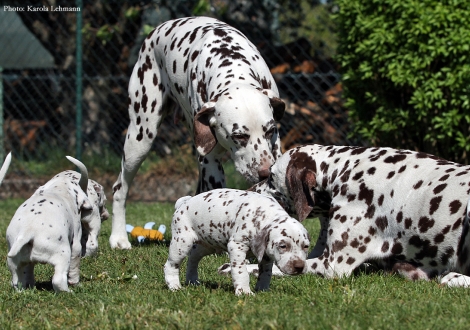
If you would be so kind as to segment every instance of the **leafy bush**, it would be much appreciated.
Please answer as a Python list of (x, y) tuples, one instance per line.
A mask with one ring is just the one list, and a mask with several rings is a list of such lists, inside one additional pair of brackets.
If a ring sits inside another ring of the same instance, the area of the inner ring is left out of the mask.
[(426, 151), (448, 159), (467, 163), (470, 159), (470, 137), (469, 132), (470, 112), (470, 26), (468, 22), (470, 7), (467, 0), (338, 0), (339, 11), (335, 16), (339, 41), (338, 58), (343, 69), (344, 88), (351, 119), (355, 126), (354, 132), (374, 145), (398, 147)]

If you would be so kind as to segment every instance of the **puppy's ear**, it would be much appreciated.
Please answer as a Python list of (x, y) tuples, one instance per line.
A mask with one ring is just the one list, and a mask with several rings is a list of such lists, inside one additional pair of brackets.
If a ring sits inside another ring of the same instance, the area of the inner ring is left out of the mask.
[(106, 200), (103, 187), (95, 181), (91, 180), (90, 180), (92, 184), (94, 191), (97, 193), (99, 201), (98, 200), (98, 205), (101, 207), (105, 204)]
[(251, 250), (259, 262), (261, 262), (265, 253), (269, 239), (269, 235), (270, 231), (265, 227), (260, 230), (254, 237), (251, 244)]
[(211, 152), (217, 143), (217, 140), (211, 126), (211, 120), (215, 111), (215, 102), (206, 102), (202, 107), (196, 114), (194, 118), (194, 133), (194, 142), (198, 152), (202, 156), (204, 156)]
[(93, 180), (89, 180), (93, 183), (93, 187), (98, 196), (99, 200), (98, 204), (100, 213), (101, 220), (103, 221), (108, 219), (109, 217), (109, 213), (105, 206), (106, 202), (106, 198), (103, 187), (99, 184)]
[(299, 220), (301, 222), (305, 220), (314, 207), (314, 195), (312, 190), (316, 185), (316, 174), (312, 169), (306, 168), (297, 168), (294, 163), (290, 163), (287, 168), (286, 173), (287, 188), (294, 202), (294, 206)]

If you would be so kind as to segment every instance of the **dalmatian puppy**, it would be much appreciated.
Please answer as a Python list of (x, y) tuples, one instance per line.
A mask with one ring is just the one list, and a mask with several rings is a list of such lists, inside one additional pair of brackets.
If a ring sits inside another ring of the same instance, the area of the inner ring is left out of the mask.
[(236, 295), (252, 294), (249, 284), (249, 275), (246, 269), (245, 261), (247, 254), (255, 256), (259, 262), (259, 275), (255, 290), (268, 290), (270, 282), (273, 263), (277, 265), (281, 272), (291, 275), (297, 275), (305, 272), (305, 262), (309, 246), (309, 237), (307, 231), (301, 223), (290, 217), (280, 205), (271, 197), (262, 195), (252, 192), (222, 188), (199, 194), (194, 197), (187, 196), (179, 199), (175, 205), (175, 211), (172, 222), (172, 239), (170, 245), (168, 259), (164, 267), (165, 280), (170, 290), (177, 290), (181, 288), (179, 277), (179, 268), (184, 258), (190, 253), (187, 266), (186, 284), (198, 284), (198, 265), (201, 258), (220, 250), (228, 251), (230, 261), (232, 277)]
[(2, 166), (0, 170), (0, 185), (1, 185), (10, 165), (11, 161), (11, 151), (6, 157)]
[[(96, 255), (98, 247), (98, 238), (101, 228), (101, 223), (109, 218), (109, 213), (106, 207), (106, 203), (107, 199), (104, 192), (103, 186), (93, 180), (89, 179), (88, 182), (86, 194), (93, 208), (93, 214), (89, 217), (91, 221), (82, 221), (82, 235), (81, 240), (82, 252), (81, 254), (83, 257)], [(78, 183), (80, 178), (77, 176), (75, 171), (64, 171), (56, 176), (56, 178), (62, 177), (73, 181), (74, 182)]]
[[(69, 160), (80, 169), (81, 177), (74, 171), (66, 171), (59, 174), (54, 177), (44, 185), (38, 188), (35, 193), (18, 208), (9, 225), (6, 233), (8, 248), (7, 264), (12, 275), (12, 287), (17, 288), (35, 287), (34, 266), (38, 263), (48, 263), (54, 266), (54, 274), (52, 280), (53, 287), (56, 292), (69, 291), (68, 284), (73, 285), (79, 283), (79, 272), (80, 258), (82, 254), (93, 255), (98, 247), (97, 239), (101, 226), (101, 221), (109, 217), (105, 205), (105, 197), (102, 191), (102, 187), (95, 182), (88, 179), (88, 173), (84, 164), (74, 158), (67, 156)], [(87, 232), (86, 242), (89, 246), (81, 248), (82, 230)]]
[[(129, 83), (129, 97), (128, 102), (130, 121), (124, 146), (121, 171), (113, 187), (114, 191), (112, 229), (110, 244), (112, 248), (127, 249), (131, 248), (125, 228), (125, 205), (130, 185), (136, 173), (149, 151), (164, 116), (173, 114), (176, 123), (181, 118), (192, 135), (192, 139), (199, 155), (199, 180), (197, 193), (225, 187), (225, 180), (221, 159), (228, 150), (237, 170), (248, 180), (255, 183), (267, 177), (270, 167), (281, 153), (279, 136), (276, 124), (284, 115), (285, 105), (279, 96), (275, 82), (267, 66), (255, 46), (238, 30), (216, 19), (205, 17), (188, 17), (165, 22), (150, 33), (143, 43)], [(169, 104), (177, 104), (176, 109), (172, 108)]]
[(386, 148), (374, 148), (310, 145), (292, 149), (279, 158), (273, 166), (269, 178), (254, 186), (252, 190), (273, 196), (288, 208), (296, 211), (299, 220), (303, 221), (311, 212), (321, 218), (322, 230), (314, 252), (309, 255), (307, 272), (322, 275), (326, 277), (347, 276), (359, 265), (370, 260), (377, 260), (385, 267), (410, 279), (430, 279), (451, 271), (457, 271), (443, 277), (441, 283), (451, 286), (462, 286), (470, 284), (470, 240), (468, 233), (469, 219), (467, 213), (470, 190), (470, 167), (447, 161), (426, 153)]

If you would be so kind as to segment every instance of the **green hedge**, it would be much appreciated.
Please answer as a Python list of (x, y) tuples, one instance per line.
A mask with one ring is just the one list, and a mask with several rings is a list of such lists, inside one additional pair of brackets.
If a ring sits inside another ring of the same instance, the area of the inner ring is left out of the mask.
[(338, 59), (342, 67), (346, 102), (354, 127), (354, 133), (376, 146), (388, 146), (426, 151), (451, 160), (468, 163), (470, 159), (470, 28), (470, 2), (466, 0), (337, 0), (339, 10), (335, 16), (339, 38)]

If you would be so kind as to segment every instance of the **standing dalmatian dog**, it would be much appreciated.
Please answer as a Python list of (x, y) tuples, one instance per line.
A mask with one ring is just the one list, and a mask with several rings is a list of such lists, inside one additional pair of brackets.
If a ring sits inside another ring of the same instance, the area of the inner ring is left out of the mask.
[(467, 205), (470, 193), (470, 167), (447, 161), (425, 153), (387, 148), (374, 148), (310, 145), (292, 149), (280, 157), (273, 166), (269, 178), (251, 188), (259, 193), (272, 195), (283, 205), (296, 211), (301, 222), (312, 212), (321, 218), (322, 230), (316, 246), (309, 256), (307, 272), (329, 277), (348, 275), (359, 265), (369, 260), (377, 260), (385, 267), (410, 279), (430, 279), (449, 271), (457, 271), (441, 278), (441, 283), (451, 286), (466, 286), (470, 284), (470, 238), (468, 234), (469, 220)]
[[(165, 22), (148, 35), (142, 46), (129, 83), (129, 109), (130, 121), (124, 147), (121, 172), (114, 186), (113, 218), (110, 242), (112, 248), (129, 249), (130, 245), (125, 228), (125, 205), (129, 187), (136, 173), (149, 151), (163, 117), (173, 112), (175, 119), (182, 115), (189, 130), (198, 153), (199, 173), (198, 193), (226, 186), (221, 160), (222, 156), (229, 151), (238, 172), (251, 182), (257, 182), (268, 176), (270, 167), (281, 153), (276, 121), (281, 120), (286, 106), (279, 97), (275, 82), (267, 66), (254, 45), (236, 29), (216, 19), (204, 17), (190, 17)], [(172, 109), (166, 104), (170, 98), (178, 105), (178, 109)]]

